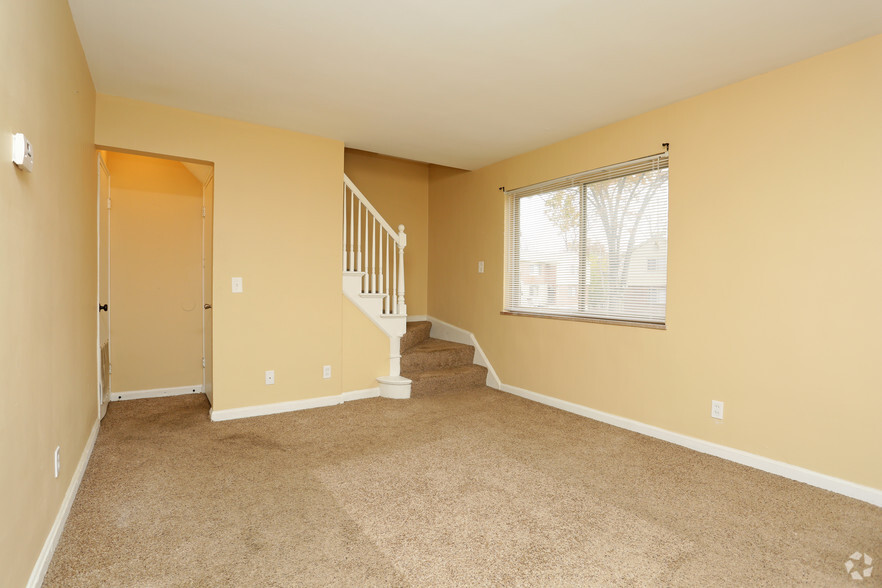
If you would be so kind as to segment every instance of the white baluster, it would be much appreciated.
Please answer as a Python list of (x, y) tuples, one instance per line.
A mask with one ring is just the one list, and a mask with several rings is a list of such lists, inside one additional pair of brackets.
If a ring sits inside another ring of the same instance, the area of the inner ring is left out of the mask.
[(372, 249), (371, 280), (371, 292), (376, 293), (377, 289), (376, 276), (376, 237), (377, 225), (376, 218), (373, 218), (373, 222), (371, 228)]
[[(397, 282), (398, 278), (398, 273), (397, 269), (398, 263), (398, 257), (393, 251), (392, 258), (393, 267), (392, 270), (393, 281), (392, 296), (392, 314), (398, 314), (398, 298), (397, 294), (398, 290)], [(395, 242), (393, 239), (393, 243)]]
[(360, 201), (358, 204), (358, 227), (357, 250), (357, 267), (356, 271), (362, 271), (361, 240), (362, 242), (361, 233), (361, 212), (362, 206)]
[(350, 236), (349, 243), (349, 271), (353, 271), (355, 266), (354, 259), (354, 225), (355, 201), (356, 199), (355, 194), (350, 191), (350, 204), (349, 227)]
[(398, 228), (399, 232), (398, 236), (399, 238), (399, 268), (398, 266), (400, 288), (398, 294), (398, 305), (397, 314), (407, 315), (405, 300), (405, 286), (404, 263), (404, 249), (406, 246), (406, 241), (405, 226), (400, 224)]
[(384, 314), (389, 314), (391, 309), (389, 283), (389, 237), (384, 228), (384, 240), (386, 243), (385, 272), (385, 287), (384, 292), (386, 296), (384, 300)]
[(384, 271), (383, 256), (383, 243), (385, 239), (386, 231), (381, 225), (380, 229), (378, 258), (379, 260), (378, 285), (378, 293), (384, 293), (383, 288), (383, 275)]
[(362, 292), (368, 293), (370, 284), (369, 275), (369, 231), (368, 227), (369, 217), (371, 214), (369, 210), (365, 206), (364, 233), (364, 271), (362, 288)]

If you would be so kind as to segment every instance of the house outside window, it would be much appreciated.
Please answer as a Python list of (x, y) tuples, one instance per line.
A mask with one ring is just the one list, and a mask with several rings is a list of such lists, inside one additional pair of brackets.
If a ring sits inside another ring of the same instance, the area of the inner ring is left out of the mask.
[(664, 153), (507, 192), (505, 313), (553, 315), (618, 322), (664, 325), (666, 313), (668, 210), (668, 156)]

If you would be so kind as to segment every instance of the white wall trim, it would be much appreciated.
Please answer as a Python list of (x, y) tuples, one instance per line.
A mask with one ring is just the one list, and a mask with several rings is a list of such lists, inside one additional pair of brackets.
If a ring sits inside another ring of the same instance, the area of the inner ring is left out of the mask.
[(345, 392), (340, 395), (343, 403), (355, 400), (365, 399), (379, 397), (381, 388), (377, 387), (372, 388)]
[(164, 397), (181, 395), (202, 393), (202, 384), (198, 385), (155, 389), (140, 390), (119, 392), (111, 392), (111, 401), (119, 401), (139, 399)]
[(486, 381), (486, 385), (495, 389), (502, 389), (502, 383), (476, 338), (473, 333), (445, 322), (439, 319), (430, 316), (425, 319), (432, 323), (430, 335), (432, 337), (463, 344), (472, 345), (475, 349), (475, 354), (474, 363), (487, 368), (488, 372)]
[(95, 444), (99, 430), (99, 420), (96, 419), (89, 437), (81, 454), (80, 460), (69, 484), (59, 510), (30, 576), (26, 586), (30, 588), (38, 588), (42, 583), (67, 520), (71, 508), (77, 493)]
[(882, 490), (862, 485), (790, 464), (671, 431), (552, 397), (509, 385), (502, 385), (501, 390), (515, 395), (604, 423), (676, 444), (696, 451), (714, 456), (850, 497), (878, 506), (882, 506)]
[(337, 395), (260, 405), (229, 409), (216, 410), (212, 408), (209, 413), (212, 421), (222, 421), (259, 416), (263, 416), (282, 413), (337, 405), (349, 401), (377, 397), (379, 396), (379, 387), (341, 393)]
[(407, 322), (415, 322), (426, 321), (431, 320), (426, 316), (428, 315), (407, 315), (406, 323)]

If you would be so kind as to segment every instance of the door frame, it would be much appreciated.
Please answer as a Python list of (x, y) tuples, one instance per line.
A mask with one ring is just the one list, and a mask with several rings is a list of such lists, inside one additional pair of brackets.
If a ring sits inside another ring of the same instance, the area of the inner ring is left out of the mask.
[[(96, 145), (96, 151), (99, 160), (98, 167), (99, 175), (102, 164), (108, 175), (108, 199), (110, 195), (110, 189), (111, 185), (109, 168), (103, 159), (102, 152), (127, 154), (186, 163), (192, 163), (211, 167), (209, 174), (203, 185), (203, 204), (205, 199), (205, 188), (210, 180), (212, 184), (211, 198), (213, 211), (214, 197), (214, 189), (215, 163), (211, 161), (175, 156), (108, 145)], [(96, 316), (97, 366), (99, 378), (97, 387), (100, 393), (100, 384), (101, 366), (100, 317)], [(203, 367), (203, 386), (202, 391), (205, 395), (205, 385), (213, 386), (213, 371), (210, 360), (207, 372)], [(98, 295), (95, 299), (100, 298), (100, 224), (96, 227), (99, 243), (97, 255), (98, 269), (98, 276), (97, 285)], [(108, 300), (110, 296), (110, 264), (111, 258), (110, 245), (110, 225), (108, 216), (108, 271)], [(205, 309), (203, 308), (202, 343), (203, 358), (205, 356), (206, 346), (205, 323), (206, 325)], [(211, 224), (212, 248), (207, 263), (213, 264), (213, 248), (214, 224), (212, 215), (208, 220)], [(100, 186), (98, 186), (98, 194), (96, 198), (98, 201), (97, 219), (100, 223), (101, 205)], [(203, 267), (202, 285), (203, 291), (203, 306), (205, 302), (205, 290), (206, 286)], [(204, 258), (205, 236), (205, 219), (203, 219), (203, 232), (202, 245)], [(99, 393), (98, 403), (99, 419), (101, 416), (102, 400)], [(212, 274), (209, 294), (213, 293), (213, 272)], [(110, 312), (108, 312), (108, 341), (110, 326)], [(211, 403), (213, 399), (210, 391), (206, 395)], [(112, 383), (112, 377), (109, 373), (107, 381)], [(213, 313), (208, 319), (213, 324)], [(100, 303), (96, 299), (96, 307)], [(214, 342), (212, 337), (209, 343)], [(208, 374), (208, 382), (205, 381)]]
[[(107, 380), (102, 387), (103, 370), (101, 352), (101, 320), (100, 309), (102, 294), (101, 258), (103, 253), (107, 254), (106, 278), (107, 282), (106, 287), (107, 298), (105, 302), (108, 306), (107, 317), (108, 362), (110, 364), (111, 347), (110, 342), (111, 338), (110, 333), (111, 324), (110, 311), (110, 234), (110, 202), (111, 174), (100, 149), (96, 153), (97, 192), (96, 199), (96, 231), (97, 235), (96, 268), (96, 337), (97, 359), (97, 396), (99, 421), (103, 418), (106, 412), (107, 404), (105, 397), (109, 402), (112, 376), (109, 368)], [(102, 192), (101, 179), (102, 169), (107, 176), (107, 201), (102, 203)], [(102, 214), (107, 214), (107, 230), (105, 242), (101, 242), (101, 220)]]
[[(212, 169), (203, 184), (202, 253), (202, 301), (203, 305), (202, 316), (202, 392), (209, 401), (209, 404), (213, 405), (213, 289), (214, 275), (213, 271), (214, 213), (214, 170)], [(206, 257), (206, 232), (207, 224), (210, 229), (211, 245)], [(206, 284), (206, 269), (209, 269), (210, 281)], [(207, 324), (211, 325), (211, 329), (205, 329)], [(204, 308), (206, 304), (210, 305), (208, 309)], [(205, 213), (210, 210), (210, 214)]]

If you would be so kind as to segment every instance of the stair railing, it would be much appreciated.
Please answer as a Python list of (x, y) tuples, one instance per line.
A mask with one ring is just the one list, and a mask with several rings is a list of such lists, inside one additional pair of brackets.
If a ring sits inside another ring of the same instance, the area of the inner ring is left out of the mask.
[(397, 232), (388, 224), (349, 178), (344, 173), (343, 200), (343, 272), (363, 272), (361, 292), (365, 294), (383, 294), (383, 315), (406, 315), (404, 264), (404, 250), (406, 246), (405, 225), (399, 225)]

